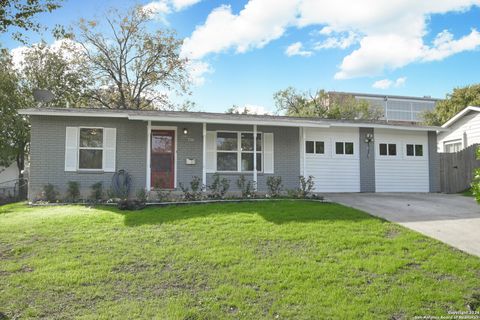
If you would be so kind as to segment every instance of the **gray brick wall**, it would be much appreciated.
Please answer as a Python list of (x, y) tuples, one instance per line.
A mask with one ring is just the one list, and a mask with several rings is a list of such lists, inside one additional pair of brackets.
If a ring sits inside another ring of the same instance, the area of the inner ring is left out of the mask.
[(68, 181), (78, 181), (80, 184), (82, 196), (89, 196), (91, 191), (90, 186), (95, 183), (101, 181), (105, 189), (110, 186), (113, 173), (81, 173), (64, 171), (65, 145), (65, 132), (67, 126), (90, 126), (109, 127), (117, 129), (117, 143), (116, 170), (124, 169), (132, 175), (134, 191), (145, 187), (146, 165), (146, 144), (147, 126), (145, 122), (135, 121), (129, 121), (125, 119), (82, 117), (31, 116), (31, 138), (29, 196), (31, 200), (38, 198), (45, 184), (51, 183), (61, 192), (60, 197), (64, 196)]
[(365, 143), (365, 138), (367, 133), (374, 134), (374, 128), (359, 128), (359, 133), (360, 167), (360, 192), (375, 192), (375, 152), (374, 147), (375, 143), (373, 141), (369, 144)]
[(434, 131), (428, 131), (428, 148), (429, 170), (429, 176), (430, 192), (440, 192), (440, 164), (439, 155), (437, 151), (437, 133)]
[[(267, 191), (266, 181), (268, 176), (281, 176), (283, 185), (285, 189), (293, 189), (299, 187), (300, 163), (299, 134), (298, 128), (290, 127), (257, 126), (259, 132), (274, 133), (274, 174), (266, 174), (260, 173), (257, 175), (258, 191), (263, 192)], [(207, 130), (253, 131), (253, 126), (224, 125), (211, 124), (207, 126)], [(239, 191), (236, 182), (240, 174), (220, 174), (230, 180), (230, 191)], [(207, 174), (207, 184), (211, 183), (213, 174)], [(253, 180), (253, 174), (244, 174), (247, 179)]]

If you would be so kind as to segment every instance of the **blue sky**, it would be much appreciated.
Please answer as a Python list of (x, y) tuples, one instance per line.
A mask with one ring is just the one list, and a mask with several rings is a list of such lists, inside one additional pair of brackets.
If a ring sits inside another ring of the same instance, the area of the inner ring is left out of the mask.
[[(303, 90), (315, 90), (319, 88), (329, 90), (421, 96), (443, 97), (455, 87), (479, 82), (480, 66), (480, 32), (480, 0), (466, 0), (421, 1), (415, 0), (366, 0), (362, 1), (290, 0), (209, 1), (193, 0), (159, 0), (140, 2), (152, 11), (154, 18), (151, 29), (169, 27), (177, 30), (179, 36), (186, 39), (181, 54), (191, 59), (196, 81), (191, 98), (204, 111), (224, 111), (232, 105), (260, 106), (269, 111), (274, 111), (273, 92), (290, 86)], [(58, 24), (69, 25), (81, 18), (101, 18), (102, 13), (113, 7), (121, 9), (127, 8), (139, 2), (116, 1), (65, 0), (61, 9), (49, 14), (40, 15), (38, 21), (50, 27)], [(8, 33), (0, 37), (1, 44), (11, 50), (22, 45), (11, 39)], [(47, 35), (41, 36), (29, 33), (30, 42), (34, 43), (42, 38), (50, 42), (54, 41)]]

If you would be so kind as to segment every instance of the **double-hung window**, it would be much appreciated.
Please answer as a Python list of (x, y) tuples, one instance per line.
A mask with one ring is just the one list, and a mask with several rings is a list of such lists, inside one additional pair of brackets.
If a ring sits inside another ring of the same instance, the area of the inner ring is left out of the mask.
[(103, 167), (103, 128), (80, 128), (79, 133), (79, 147), (78, 168), (85, 170), (101, 170)]
[(254, 157), (256, 157), (256, 163), (257, 171), (262, 171), (262, 134), (257, 132), (256, 141), (256, 154), (254, 151), (254, 140), (253, 133), (249, 132), (217, 132), (216, 144), (217, 164), (217, 171), (236, 172), (246, 172), (253, 171), (254, 165)]

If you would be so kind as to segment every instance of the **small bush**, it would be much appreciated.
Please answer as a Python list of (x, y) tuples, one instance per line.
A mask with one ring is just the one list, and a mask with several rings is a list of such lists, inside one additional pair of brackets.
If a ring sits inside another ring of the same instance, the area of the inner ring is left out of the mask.
[(171, 192), (169, 191), (165, 191), (160, 190), (156, 191), (156, 200), (159, 202), (164, 202), (169, 201), (171, 194)]
[(146, 190), (142, 188), (137, 191), (136, 196), (137, 200), (143, 203), (146, 203), (147, 201), (147, 195)]
[(277, 177), (273, 176), (269, 176), (266, 181), (267, 186), (268, 190), (270, 196), (275, 198), (276, 197), (280, 196), (281, 193), (283, 189), (282, 180), (283, 179), (279, 176)]
[(313, 180), (314, 178), (313, 176), (309, 176), (308, 178), (303, 177), (305, 176), (301, 176), (299, 177), (300, 183), (300, 188), (298, 194), (299, 198), (306, 198), (310, 197), (315, 186), (315, 184)]
[(237, 185), (241, 192), (242, 198), (255, 198), (256, 194), (254, 186), (254, 182), (250, 180), (247, 181), (247, 180), (244, 175), (241, 175), (237, 180)]
[(201, 199), (202, 197), (201, 179), (197, 176), (193, 176), (191, 181), (190, 184), (190, 189), (182, 184), (183, 183), (179, 183), (179, 186), (183, 193), (183, 196), (184, 200), (189, 201), (196, 201)]
[(56, 202), (57, 200), (58, 193), (55, 188), (55, 186), (51, 184), (48, 184), (43, 187), (43, 196), (46, 201), (50, 203)]
[(145, 202), (142, 202), (138, 200), (134, 200), (122, 199), (117, 203), (117, 207), (121, 210), (139, 210), (145, 208)]
[(219, 174), (215, 173), (213, 176), (213, 180), (212, 184), (208, 187), (211, 192), (210, 197), (214, 199), (223, 199), (228, 190), (230, 186), (229, 180), (225, 178), (221, 178)]
[(70, 181), (68, 182), (67, 193), (67, 200), (72, 202), (76, 202), (79, 199), (80, 195), (80, 186), (79, 182), (75, 181)]
[(102, 182), (98, 182), (92, 185), (91, 186), (91, 198), (96, 202), (102, 201), (104, 193), (103, 192), (103, 184)]

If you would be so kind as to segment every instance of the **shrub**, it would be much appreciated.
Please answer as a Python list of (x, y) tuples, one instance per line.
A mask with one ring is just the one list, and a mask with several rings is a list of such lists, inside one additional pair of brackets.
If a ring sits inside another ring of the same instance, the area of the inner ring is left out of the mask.
[(189, 201), (196, 201), (201, 199), (202, 197), (201, 179), (197, 176), (193, 176), (191, 181), (190, 184), (190, 189), (182, 184), (183, 183), (179, 183), (179, 186), (183, 193), (183, 196), (184, 200)]
[(210, 197), (214, 199), (223, 199), (228, 190), (230, 186), (229, 180), (225, 178), (221, 178), (219, 174), (215, 173), (213, 176), (213, 180), (212, 184), (208, 187), (211, 192)]
[(315, 184), (313, 180), (314, 178), (313, 176), (309, 176), (307, 179), (303, 176), (299, 176), (300, 184), (300, 188), (298, 191), (298, 197), (301, 198), (306, 198), (310, 197), (314, 188)]
[(91, 192), (91, 198), (95, 201), (97, 202), (103, 199), (103, 184), (102, 182), (98, 182), (92, 185), (91, 186), (92, 191)]
[(142, 188), (137, 191), (136, 196), (137, 200), (143, 203), (146, 203), (147, 201), (147, 195), (146, 190)]
[[(480, 203), (480, 168), (476, 168), (474, 171), (474, 177), (473, 181), (471, 185), (472, 188), (471, 189), (472, 193), (475, 197), (477, 202)], [(477, 159), (479, 159), (480, 161), (480, 148), (478, 148), (476, 152), (477, 154)]]
[(72, 202), (76, 202), (79, 198), (80, 196), (80, 192), (79, 190), (80, 186), (79, 182), (75, 181), (70, 181), (68, 182), (67, 193), (67, 200)]
[(277, 177), (273, 176), (269, 176), (266, 181), (267, 186), (269, 194), (272, 197), (278, 197), (280, 194), (283, 188), (282, 182), (282, 178), (279, 176)]
[(43, 187), (43, 196), (46, 201), (50, 203), (56, 202), (57, 200), (58, 193), (55, 188), (55, 186), (51, 184), (48, 184)]
[(121, 210), (139, 210), (144, 208), (145, 207), (145, 203), (135, 199), (135, 200), (122, 199), (117, 203), (117, 207)]
[(256, 194), (254, 186), (254, 182), (250, 180), (247, 181), (247, 180), (244, 175), (241, 175), (237, 180), (237, 185), (241, 192), (242, 196), (242, 198), (253, 198), (257, 195)]
[(165, 202), (169, 200), (171, 192), (169, 191), (165, 191), (159, 190), (157, 191), (156, 192), (156, 198), (158, 202)]

